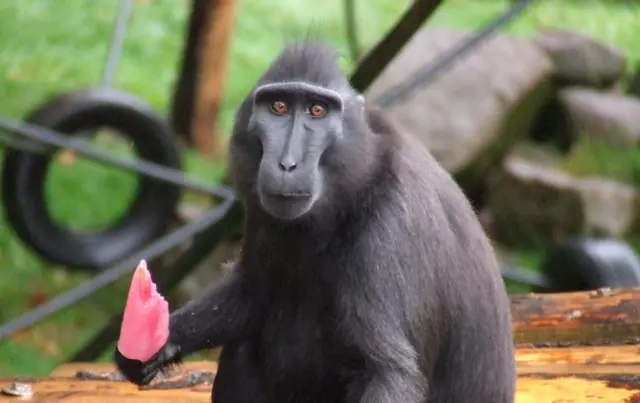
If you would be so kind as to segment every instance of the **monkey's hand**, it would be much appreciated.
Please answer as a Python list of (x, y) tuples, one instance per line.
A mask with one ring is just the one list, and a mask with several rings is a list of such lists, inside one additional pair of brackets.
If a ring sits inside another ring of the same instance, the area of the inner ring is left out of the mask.
[(169, 342), (162, 348), (155, 355), (145, 362), (135, 359), (128, 358), (121, 354), (116, 347), (114, 358), (117, 367), (127, 380), (137, 385), (147, 385), (152, 381), (160, 370), (167, 366), (181, 361), (181, 356), (179, 348)]

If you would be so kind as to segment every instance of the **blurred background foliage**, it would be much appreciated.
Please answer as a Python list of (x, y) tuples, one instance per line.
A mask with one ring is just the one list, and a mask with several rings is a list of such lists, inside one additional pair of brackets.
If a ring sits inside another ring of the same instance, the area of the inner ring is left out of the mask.
[[(119, 3), (112, 0), (4, 0), (0, 6), (0, 114), (19, 119), (41, 103), (61, 92), (95, 86), (100, 83)], [(328, 0), (318, 3), (295, 0), (239, 0), (229, 59), (227, 80), (220, 124), (225, 132), (229, 130), (233, 112), (254, 82), (287, 40), (310, 33), (329, 42), (346, 56), (340, 61), (346, 72), (353, 68), (346, 43), (342, 0)], [(167, 114), (178, 69), (189, 6), (187, 1), (165, 0), (136, 0), (114, 86), (146, 99), (160, 114)], [(32, 329), (18, 333), (0, 347), (0, 375), (45, 375), (83, 344), (109, 317), (123, 308), (129, 278), (94, 295), (79, 305), (51, 317)], [(131, 174), (80, 159), (71, 170), (63, 158), (51, 171), (47, 189), (52, 203), (50, 208), (56, 219), (73, 228), (86, 229), (104, 225), (121, 213), (130, 199), (135, 180)], [(576, 30), (617, 48), (626, 53), (630, 71), (640, 67), (639, 3), (617, 1), (557, 0), (537, 2), (504, 32), (527, 36), (535, 34), (541, 25)], [(90, 274), (68, 272), (48, 264), (26, 248), (0, 218), (0, 324), (89, 278)], [(511, 2), (504, 0), (446, 0), (427, 24), (431, 26), (475, 29), (507, 8)], [(407, 0), (357, 0), (358, 29), (362, 49), (368, 49), (382, 37), (411, 3)], [(599, 147), (595, 150), (579, 153), (565, 162), (573, 173), (583, 174), (596, 172), (611, 175), (627, 175), (626, 167), (637, 162), (635, 151), (616, 157)], [(224, 161), (208, 161), (188, 150), (185, 169), (194, 176), (210, 182), (219, 181), (224, 170)], [(536, 267), (541, 256), (536, 250), (518, 250), (516, 255), (523, 266)], [(514, 286), (510, 292), (526, 290)]]

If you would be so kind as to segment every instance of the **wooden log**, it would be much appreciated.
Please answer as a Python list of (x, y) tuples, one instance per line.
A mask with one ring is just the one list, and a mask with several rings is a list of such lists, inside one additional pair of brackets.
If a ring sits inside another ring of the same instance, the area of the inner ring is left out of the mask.
[[(516, 358), (518, 377), (516, 403), (539, 402), (556, 402), (573, 403), (599, 401), (605, 402), (640, 402), (640, 346), (637, 342), (640, 335), (640, 288), (623, 289), (553, 294), (530, 294), (511, 298), (514, 331), (517, 345)], [(74, 379), (74, 375), (80, 370), (113, 375), (112, 364), (73, 363), (63, 366), (44, 379), (19, 379), (33, 383), (38, 402), (151, 402), (167, 402), (178, 399), (183, 402), (209, 402), (212, 382), (217, 368), (215, 363), (189, 362), (183, 365), (178, 372), (169, 378), (155, 381), (151, 388), (141, 390), (132, 384), (121, 381)], [(16, 379), (0, 379), (0, 387), (6, 386)], [(193, 384), (194, 374), (206, 374), (198, 378), (203, 382)], [(0, 396), (0, 403), (14, 401), (11, 397)], [(570, 347), (548, 347), (557, 341)], [(522, 347), (524, 344), (541, 345), (547, 348)], [(603, 344), (599, 346), (574, 346), (578, 344)]]
[(193, 142), (191, 129), (197, 81), (199, 62), (201, 58), (199, 53), (201, 39), (206, 31), (207, 23), (212, 15), (210, 11), (212, 4), (211, 0), (191, 0), (191, 7), (182, 54), (180, 70), (174, 89), (172, 100), (170, 121), (175, 131), (189, 146), (193, 146)]
[(531, 294), (511, 297), (511, 306), (514, 335), (516, 345), (531, 345), (539, 347), (587, 345), (611, 345), (636, 344), (640, 339), (640, 288), (628, 288), (624, 289), (602, 289), (593, 291), (551, 294)]
[(219, 156), (222, 151), (222, 141), (217, 122), (219, 110), (224, 91), (224, 84), (226, 76), (228, 55), (228, 46), (235, 18), (235, 0), (210, 0), (214, 2), (213, 15), (209, 22), (209, 25), (202, 44), (202, 57), (199, 70), (193, 121), (191, 127), (195, 144), (198, 150), (205, 155)]
[(190, 20), (189, 32), (183, 58), (182, 69), (174, 94), (172, 110), (172, 122), (175, 129), (204, 155), (219, 156), (223, 150), (221, 136), (218, 129), (217, 122), (221, 101), (223, 96), (227, 67), (229, 42), (235, 19), (235, 0), (194, 0)]
[(635, 365), (640, 366), (640, 345), (626, 345), (624, 346), (588, 346), (578, 347), (532, 348), (518, 347), (516, 350), (516, 360), (519, 370), (531, 372), (529, 369), (535, 366), (558, 365), (576, 364), (588, 366), (592, 368), (611, 365), (615, 366), (626, 365)]
[[(542, 349), (520, 348), (515, 352), (518, 369), (517, 394), (515, 403), (535, 403), (638, 402), (640, 398), (640, 367), (639, 346), (615, 346), (568, 348), (548, 348)], [(211, 362), (186, 362), (166, 381), (154, 382), (152, 389), (142, 390), (126, 381), (88, 380), (73, 379), (77, 371), (90, 371), (97, 374), (108, 374), (114, 371), (112, 364), (82, 363), (66, 364), (52, 372), (49, 378), (41, 379), (22, 379), (32, 383), (39, 402), (135, 403), (139, 402), (158, 403), (177, 399), (181, 402), (210, 402), (211, 381), (217, 369), (216, 364)], [(181, 385), (176, 379), (189, 379), (188, 373), (206, 372), (210, 376), (206, 382), (188, 386)], [(8, 385), (13, 379), (0, 380), (0, 388)], [(8, 397), (0, 397), (0, 403), (16, 401)]]

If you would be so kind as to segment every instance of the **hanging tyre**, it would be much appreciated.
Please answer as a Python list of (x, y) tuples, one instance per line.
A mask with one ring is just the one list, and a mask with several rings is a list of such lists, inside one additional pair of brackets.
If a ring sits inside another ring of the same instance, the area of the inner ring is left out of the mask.
[[(136, 196), (129, 209), (119, 221), (109, 228), (98, 232), (77, 233), (59, 226), (51, 218), (47, 209), (44, 188), (46, 175), (54, 155), (53, 150), (40, 154), (15, 149), (11, 149), (6, 153), (2, 175), (3, 201), (6, 219), (23, 242), (44, 258), (54, 263), (77, 269), (100, 269), (112, 264), (137, 250), (164, 232), (179, 200), (180, 190), (178, 186), (146, 177), (141, 175), (137, 183)], [(135, 152), (139, 158), (180, 170), (180, 153), (175, 139), (168, 125), (154, 113), (152, 109), (133, 96), (109, 89), (92, 89), (62, 94), (41, 105), (26, 118), (26, 122), (71, 135), (83, 132), (93, 132), (104, 127), (115, 130), (132, 143)], [(109, 197), (107, 188), (104, 197)]]

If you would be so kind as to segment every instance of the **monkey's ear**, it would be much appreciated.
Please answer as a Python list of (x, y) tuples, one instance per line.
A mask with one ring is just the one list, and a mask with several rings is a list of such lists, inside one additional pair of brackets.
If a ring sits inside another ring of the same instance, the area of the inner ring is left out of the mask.
[(256, 104), (255, 97), (251, 103), (249, 117), (247, 123), (247, 130), (251, 130), (250, 131), (254, 129), (256, 125), (256, 120), (255, 116)]

